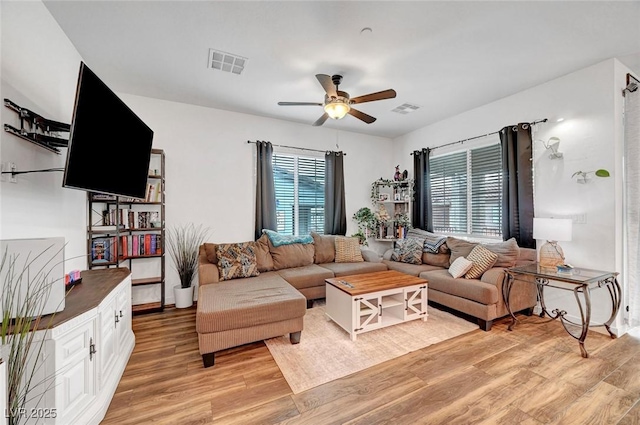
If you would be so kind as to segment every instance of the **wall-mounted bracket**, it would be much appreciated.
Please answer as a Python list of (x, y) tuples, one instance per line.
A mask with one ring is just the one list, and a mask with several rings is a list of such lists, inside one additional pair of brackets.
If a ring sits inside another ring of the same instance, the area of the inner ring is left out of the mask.
[(68, 146), (68, 139), (61, 138), (58, 133), (62, 132), (66, 133), (70, 132), (70, 125), (56, 121), (47, 119), (36, 113), (26, 108), (20, 107), (5, 97), (4, 105), (18, 114), (20, 121), (20, 129), (16, 128), (8, 124), (4, 124), (4, 130), (14, 135), (37, 145), (57, 154), (61, 154), (58, 148)]

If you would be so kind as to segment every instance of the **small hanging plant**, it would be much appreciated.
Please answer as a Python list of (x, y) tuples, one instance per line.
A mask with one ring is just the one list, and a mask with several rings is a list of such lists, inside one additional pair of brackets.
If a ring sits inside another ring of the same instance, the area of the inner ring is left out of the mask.
[(590, 174), (593, 173), (595, 176), (604, 178), (606, 177), (610, 177), (609, 171), (605, 169), (597, 169), (599, 170), (583, 172), (585, 171), (578, 171), (573, 174), (572, 178), (577, 176), (577, 182), (583, 184), (588, 182), (591, 178)]

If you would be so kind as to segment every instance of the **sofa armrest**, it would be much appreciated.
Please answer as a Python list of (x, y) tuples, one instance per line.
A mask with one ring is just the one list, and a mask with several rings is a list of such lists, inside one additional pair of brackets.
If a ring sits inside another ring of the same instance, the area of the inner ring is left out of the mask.
[(198, 265), (198, 282), (200, 286), (208, 284), (213, 283), (219, 282), (219, 275), (217, 265), (209, 262), (207, 258), (205, 249), (204, 245), (199, 248)]
[(499, 288), (501, 288), (505, 277), (505, 269), (500, 267), (495, 267), (488, 270), (482, 275), (480, 279), (482, 282), (494, 285)]
[(361, 253), (363, 258), (366, 262), (370, 262), (377, 263), (382, 262), (382, 257), (376, 252), (372, 250), (366, 249), (361, 249)]

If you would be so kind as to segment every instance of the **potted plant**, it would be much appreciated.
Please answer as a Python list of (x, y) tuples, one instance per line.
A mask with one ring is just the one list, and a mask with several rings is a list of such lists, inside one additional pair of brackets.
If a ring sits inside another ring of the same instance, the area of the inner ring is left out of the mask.
[(193, 305), (193, 290), (192, 283), (197, 271), (199, 247), (205, 240), (208, 235), (209, 231), (200, 225), (187, 224), (168, 228), (167, 233), (167, 243), (168, 251), (173, 261), (174, 267), (178, 274), (180, 280), (180, 284), (173, 287), (175, 299), (175, 304), (176, 308), (186, 308)]
[[(0, 274), (2, 278), (0, 284), (0, 388), (0, 413), (8, 425), (17, 425), (27, 421), (28, 417), (24, 414), (28, 404), (35, 409), (43, 399), (41, 393), (44, 386), (49, 385), (50, 377), (38, 377), (37, 372), (42, 366), (40, 359), (44, 349), (45, 339), (37, 337), (37, 332), (30, 331), (35, 327), (48, 332), (55, 314), (44, 315), (45, 304), (52, 285), (61, 284), (60, 279), (50, 275), (51, 262), (56, 260), (58, 251), (48, 258), (50, 247), (33, 257), (29, 256), (23, 262), (17, 254), (9, 253), (7, 248), (0, 255)], [(47, 264), (41, 268), (33, 264), (41, 256)]]
[(375, 234), (376, 229), (377, 225), (375, 216), (371, 209), (367, 207), (363, 207), (358, 210), (352, 217), (358, 224), (358, 232), (351, 236), (360, 238), (361, 244), (366, 246), (367, 244), (366, 238), (371, 234)]

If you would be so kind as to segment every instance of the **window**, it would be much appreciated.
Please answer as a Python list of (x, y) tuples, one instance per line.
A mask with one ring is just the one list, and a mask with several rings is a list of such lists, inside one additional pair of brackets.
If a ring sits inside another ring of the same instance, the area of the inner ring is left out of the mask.
[(490, 237), (502, 237), (502, 182), (501, 149), (500, 143), (430, 158), (430, 174), (433, 214), (433, 226), (435, 232)]
[(306, 235), (312, 231), (322, 234), (324, 230), (324, 209), (325, 163), (323, 158), (306, 157), (288, 154), (279, 154), (273, 153), (273, 168), (276, 203), (277, 231), (282, 234), (295, 235)]

